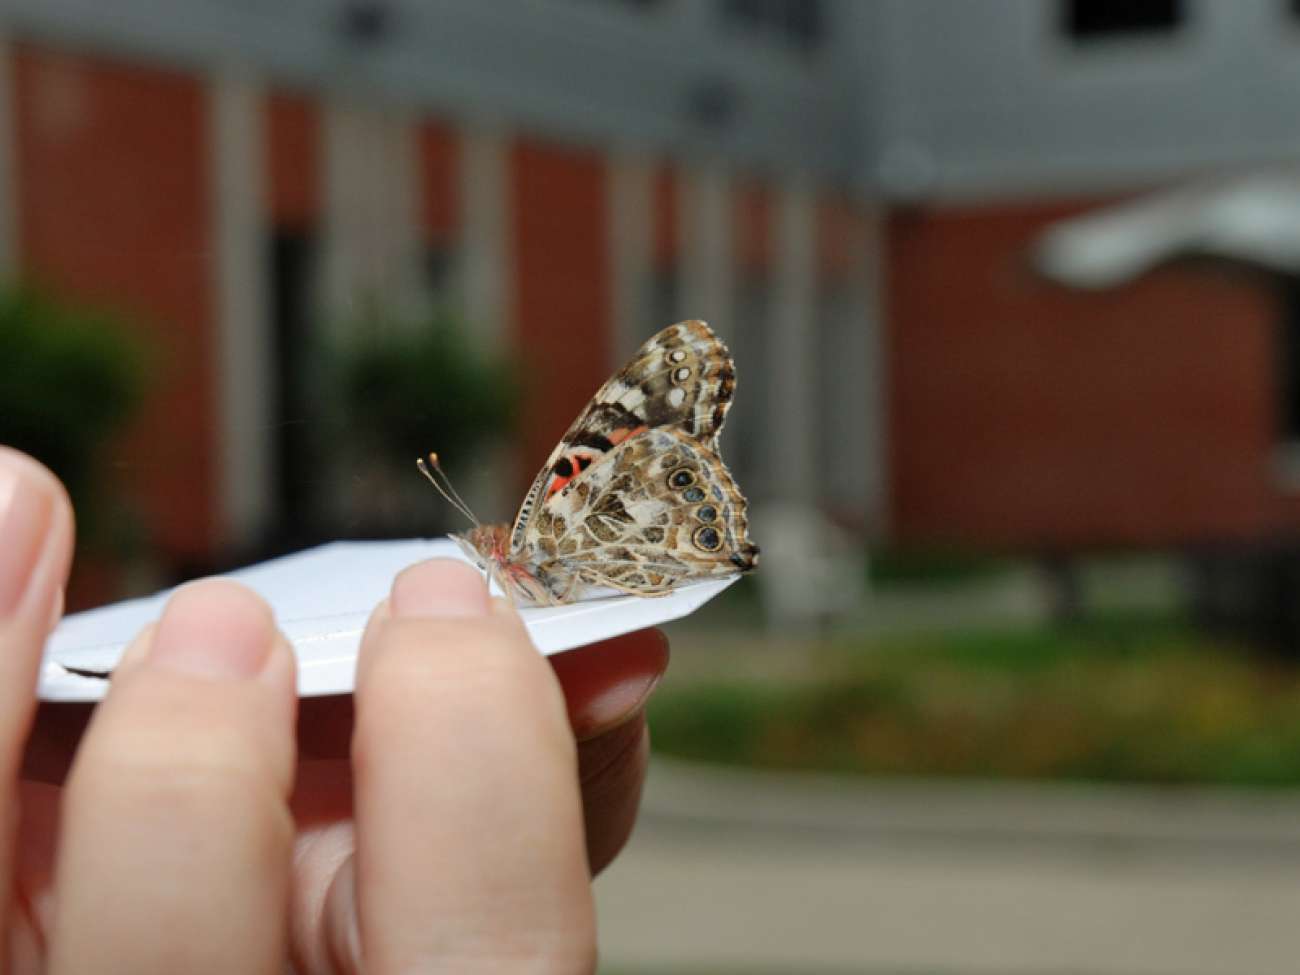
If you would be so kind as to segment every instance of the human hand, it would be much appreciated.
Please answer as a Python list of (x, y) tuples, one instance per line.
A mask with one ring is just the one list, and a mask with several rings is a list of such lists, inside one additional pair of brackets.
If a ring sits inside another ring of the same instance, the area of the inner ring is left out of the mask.
[[(456, 563), (432, 562), (405, 571), (372, 619), (363, 642), (355, 697), (296, 700), (292, 654), (260, 600), (232, 582), (212, 581), (185, 587), (128, 652), (87, 728), (84, 706), (42, 705), (28, 745), (25, 777), (17, 781), (40, 647), (57, 606), (71, 546), (71, 514), (58, 483), (29, 460), (0, 448), (0, 614), (12, 603), (0, 631), (0, 755), (8, 756), (0, 787), (23, 810), (16, 844), (0, 844), (0, 865), (13, 880), (5, 908), (12, 971), (283, 971), (285, 957), (301, 972), (383, 971), (435, 966), (449, 970), (591, 970), (595, 935), (588, 875), (610, 861), (630, 833), (645, 769), (646, 739), (641, 706), (667, 662), (663, 637), (648, 631), (546, 660), (535, 652), (513, 610), (489, 600), (479, 575)], [(21, 545), (25, 524), (46, 526)]]

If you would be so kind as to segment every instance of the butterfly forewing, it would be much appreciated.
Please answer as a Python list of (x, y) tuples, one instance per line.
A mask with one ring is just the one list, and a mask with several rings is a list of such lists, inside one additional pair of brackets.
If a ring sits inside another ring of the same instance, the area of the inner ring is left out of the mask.
[(530, 487), (511, 529), (510, 551), (525, 556), (530, 546), (530, 533), (544, 505), (571, 485), (587, 480), (602, 458), (633, 436), (647, 430), (676, 430), (716, 452), (716, 441), (732, 399), (735, 383), (734, 367), (728, 350), (703, 321), (691, 320), (669, 326), (644, 343), (628, 363), (599, 389), (594, 397), (565, 434)]

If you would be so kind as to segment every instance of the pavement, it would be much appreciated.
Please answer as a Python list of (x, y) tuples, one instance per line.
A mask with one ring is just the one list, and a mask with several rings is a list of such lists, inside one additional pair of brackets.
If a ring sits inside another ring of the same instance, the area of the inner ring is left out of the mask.
[(1300, 793), (1052, 785), (870, 780), (747, 772), (677, 763), (655, 757), (636, 836), (596, 885), (603, 972), (612, 975), (702, 975), (706, 973), (845, 975), (1291, 975), (1300, 970)]

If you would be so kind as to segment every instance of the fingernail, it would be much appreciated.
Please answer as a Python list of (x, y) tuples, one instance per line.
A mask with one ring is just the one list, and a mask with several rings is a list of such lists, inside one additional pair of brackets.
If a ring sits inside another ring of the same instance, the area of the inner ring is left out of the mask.
[(28, 462), (6, 454), (0, 454), (0, 619), (9, 618), (19, 609), (50, 533), (54, 501), (50, 488)]
[(662, 674), (649, 677), (632, 678), (610, 687), (602, 693), (588, 701), (581, 716), (581, 726), (574, 729), (576, 738), (584, 741), (604, 734), (624, 724), (641, 710), (660, 681)]
[(249, 680), (261, 672), (271, 652), (275, 638), (275, 626), (269, 610), (259, 597), (242, 586), (226, 580), (209, 580), (181, 588), (169, 601), (159, 622), (145, 664), (187, 675), (217, 680)]
[(389, 601), (390, 611), (394, 617), (421, 618), (457, 618), (485, 616), (490, 612), (490, 598), (482, 575), (474, 568), (462, 562), (446, 559), (436, 559), (415, 565), (401, 572), (394, 581)]

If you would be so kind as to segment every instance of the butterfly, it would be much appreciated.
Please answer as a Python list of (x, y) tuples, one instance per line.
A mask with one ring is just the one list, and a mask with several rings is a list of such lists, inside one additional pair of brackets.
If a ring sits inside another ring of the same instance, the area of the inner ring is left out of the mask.
[[(643, 344), (629, 362), (603, 385), (560, 440), (529, 489), (512, 524), (480, 525), (462, 501), (457, 505), (476, 525), (471, 531), (451, 536), (515, 603), (542, 605), (566, 604), (601, 589), (643, 596), (664, 596), (683, 583), (750, 571), (756, 566), (759, 550), (748, 538), (746, 501), (719, 455), (717, 441), (735, 390), (735, 369), (728, 350), (704, 321), (692, 320), (668, 326)], [(448, 482), (444, 488), (421, 462), (421, 470), (453, 504), (460, 500)]]

